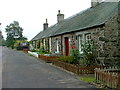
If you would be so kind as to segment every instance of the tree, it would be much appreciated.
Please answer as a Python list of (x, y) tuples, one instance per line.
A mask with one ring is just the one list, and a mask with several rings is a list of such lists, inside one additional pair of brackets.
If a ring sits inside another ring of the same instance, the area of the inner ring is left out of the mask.
[(5, 29), (6, 29), (7, 36), (6, 40), (7, 46), (13, 46), (17, 39), (18, 40), (27, 40), (27, 38), (23, 36), (23, 31), (22, 27), (19, 26), (19, 22), (17, 21), (12, 21), (14, 22), (9, 24), (11, 25), (7, 25)]
[(2, 39), (2, 46), (6, 46), (6, 40)]

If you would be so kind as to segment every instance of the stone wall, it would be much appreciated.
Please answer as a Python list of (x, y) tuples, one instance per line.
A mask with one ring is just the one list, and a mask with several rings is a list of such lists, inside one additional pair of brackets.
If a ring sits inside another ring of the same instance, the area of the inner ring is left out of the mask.
[[(83, 35), (83, 41), (85, 41), (86, 35), (89, 34), (91, 35), (91, 40), (95, 41), (94, 42), (96, 56), (98, 60), (102, 63), (105, 63), (106, 61), (106, 65), (108, 63), (112, 63), (112, 65), (115, 61), (120, 61), (120, 30), (119, 23), (120, 21), (118, 19), (118, 15), (115, 15), (109, 19), (104, 25), (99, 25), (101, 26), (93, 27), (88, 29), (77, 31), (79, 32), (74, 32), (74, 33), (72, 32), (68, 34), (64, 34), (62, 35), (51, 37), (51, 52), (54, 53), (57, 51), (57, 45), (56, 40), (58, 40), (58, 44), (59, 52), (61, 55), (65, 55), (66, 51), (65, 53), (65, 37), (68, 37), (69, 39), (69, 55), (71, 55), (71, 43), (75, 45), (77, 49), (79, 47), (78, 43), (78, 39), (79, 35)], [(48, 48), (47, 48), (49, 45), (49, 43), (48, 43), (46, 48), (46, 50), (50, 49)], [(47, 42), (49, 42), (49, 41), (47, 38), (46, 41)]]
[(76, 41), (73, 39), (74, 33), (69, 33), (71, 34), (66, 34), (62, 35), (62, 44), (63, 48), (62, 46), (63, 51), (63, 55), (65, 55), (66, 54), (65, 47), (66, 49), (65, 44), (65, 38), (68, 37), (69, 41), (68, 45), (69, 43), (69, 55), (71, 55), (71, 45), (72, 41)]
[[(76, 36), (81, 35), (83, 35), (85, 39), (85, 34), (90, 33), (91, 33), (91, 38), (94, 42), (94, 45), (96, 49), (95, 50), (97, 59), (102, 63), (106, 63), (104, 64), (110, 63), (112, 66), (114, 63), (114, 66), (117, 62), (117, 64), (120, 63), (116, 61), (120, 61), (120, 29), (118, 29), (119, 26), (118, 21), (118, 17), (117, 15), (113, 15), (115, 16), (109, 19), (111, 20), (107, 20), (109, 21), (104, 24), (106, 25), (90, 28), (92, 29), (87, 29), (82, 31), (76, 32)], [(83, 40), (85, 40), (84, 38)]]
[(119, 51), (120, 46), (119, 39), (120, 41), (119, 37), (120, 39), (119, 32), (119, 28), (118, 15), (116, 15), (110, 19), (105, 25), (105, 35), (106, 39), (108, 39), (107, 43), (106, 41), (104, 46), (105, 48), (104, 47), (105, 51), (105, 56), (106, 54), (105, 58), (107, 62), (108, 60), (108, 64), (110, 60), (113, 64), (115, 60), (116, 61), (120, 61), (120, 49)]
[[(82, 41), (83, 43), (86, 39), (86, 35), (89, 34), (90, 34), (91, 38), (91, 39), (94, 43), (94, 47), (95, 49), (94, 52), (95, 50), (95, 55), (99, 61), (100, 60), (102, 62), (101, 60), (105, 59), (104, 58), (104, 51), (103, 47), (104, 49), (103, 45), (104, 47), (104, 42), (99, 40), (101, 37), (104, 37), (104, 26), (97, 26), (99, 27), (95, 27), (83, 30), (83, 31), (76, 32), (76, 36), (78, 36), (82, 35), (83, 39), (82, 37)], [(78, 43), (78, 38), (77, 41), (76, 43)]]
[(66, 51), (65, 53), (65, 37), (68, 37), (69, 41), (69, 54), (70, 56), (71, 48), (71, 41), (75, 41), (74, 35), (75, 37), (74, 33), (69, 33), (71, 34), (65, 34), (53, 37), (52, 38), (52, 48), (51, 46), (52, 52), (56, 52), (57, 51), (57, 47), (56, 43), (57, 45), (56, 41), (58, 38), (59, 44), (59, 50), (61, 55), (65, 55)]
[(99, 40), (99, 37), (104, 37), (104, 27), (93, 27), (95, 28), (88, 29), (81, 31), (76, 32), (72, 33), (74, 32), (68, 34), (64, 34), (59, 36), (52, 37), (52, 48), (51, 46), (52, 52), (56, 52), (57, 47), (56, 43), (56, 39), (60, 40), (59, 41), (59, 49), (61, 54), (64, 55), (65, 55), (66, 51), (65, 53), (65, 37), (68, 37), (69, 39), (69, 55), (71, 55), (71, 48), (72, 50), (71, 46), (75, 46), (77, 49), (79, 47), (78, 42), (78, 37), (79, 35), (83, 35), (83, 42), (85, 39), (85, 35), (87, 34), (91, 34), (91, 38), (95, 43), (95, 47), (97, 47), (96, 52), (97, 57), (101, 58), (99, 57), (103, 58), (104, 54), (103, 56), (104, 53), (103, 48), (104, 42)]
[(51, 40), (51, 52), (53, 53), (57, 52), (57, 45), (56, 40), (58, 40), (58, 42), (59, 52), (62, 53), (62, 45), (61, 41), (62, 43), (61, 39), (62, 41), (61, 36), (54, 36), (56, 37), (52, 37)]

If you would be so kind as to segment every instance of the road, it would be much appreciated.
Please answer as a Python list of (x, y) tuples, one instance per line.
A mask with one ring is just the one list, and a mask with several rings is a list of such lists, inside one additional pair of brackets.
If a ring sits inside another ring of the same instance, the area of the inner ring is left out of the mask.
[(46, 63), (41, 60), (31, 56), (21, 51), (12, 50), (5, 47), (3, 47), (2, 52), (3, 69), (2, 74), (2, 87), (5, 88), (92, 88), (90, 89), (94, 88), (93, 86), (77, 79), (76, 75), (71, 74), (62, 70), (63, 69), (56, 68), (56, 67)]
[(2, 47), (0, 45), (0, 90), (2, 89)]

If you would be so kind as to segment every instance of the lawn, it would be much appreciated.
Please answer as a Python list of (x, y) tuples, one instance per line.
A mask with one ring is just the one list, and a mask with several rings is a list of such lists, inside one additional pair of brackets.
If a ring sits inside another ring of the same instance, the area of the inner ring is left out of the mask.
[(79, 78), (78, 79), (88, 83), (94, 82), (95, 80), (94, 75), (81, 75), (77, 77)]

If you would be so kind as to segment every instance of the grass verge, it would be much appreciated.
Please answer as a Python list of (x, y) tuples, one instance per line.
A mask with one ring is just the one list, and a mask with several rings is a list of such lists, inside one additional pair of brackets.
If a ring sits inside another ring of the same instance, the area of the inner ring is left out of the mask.
[(81, 75), (83, 76), (78, 76), (78, 79), (83, 81), (87, 83), (95, 82), (95, 80), (94, 76), (90, 75)]

